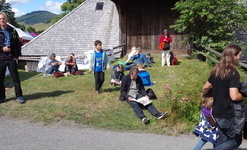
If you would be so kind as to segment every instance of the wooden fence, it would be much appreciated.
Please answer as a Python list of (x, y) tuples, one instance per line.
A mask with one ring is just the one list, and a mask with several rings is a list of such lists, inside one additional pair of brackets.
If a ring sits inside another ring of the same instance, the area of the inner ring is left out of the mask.
[[(41, 55), (39, 56), (23, 56), (19, 58), (19, 60), (26, 63), (25, 70), (28, 71), (36, 71), (38, 66), (39, 60), (40, 62), (40, 57), (43, 57), (47, 55)], [(120, 56), (121, 57), (123, 56), (125, 51), (126, 45), (124, 42), (123, 44), (121, 44), (112, 48), (114, 50), (119, 48), (123, 48), (119, 51), (114, 52), (114, 55), (116, 55), (120, 53), (121, 53)], [(108, 49), (105, 51), (109, 51), (112, 49)], [(108, 56), (110, 56), (113, 54), (108, 54)]]
[[(221, 56), (221, 53), (218, 52), (210, 48), (205, 48), (205, 50), (217, 55), (217, 56)], [(204, 53), (199, 53), (210, 59), (214, 61), (214, 62), (218, 62), (218, 60), (214, 59), (216, 58), (211, 57)], [(246, 69), (247, 69), (247, 64), (244, 63), (240, 61), (239, 64), (240, 66)], [(195, 50), (197, 50), (196, 48)]]

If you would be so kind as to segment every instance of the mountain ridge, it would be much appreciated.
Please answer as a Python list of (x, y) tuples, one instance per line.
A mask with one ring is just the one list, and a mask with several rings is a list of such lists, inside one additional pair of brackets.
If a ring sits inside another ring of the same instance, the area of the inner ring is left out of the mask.
[(28, 24), (26, 25), (31, 25), (41, 23), (51, 23), (49, 22), (57, 16), (59, 15), (52, 13), (48, 11), (34, 11), (29, 13), (28, 13), (19, 17), (16, 17), (16, 22), (21, 23)]

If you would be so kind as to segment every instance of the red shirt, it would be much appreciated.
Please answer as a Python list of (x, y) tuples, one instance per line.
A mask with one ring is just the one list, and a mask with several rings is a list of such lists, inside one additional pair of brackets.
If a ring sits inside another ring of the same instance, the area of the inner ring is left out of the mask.
[(165, 35), (167, 34), (162, 34), (161, 36), (160, 34), (159, 41), (160, 43), (165, 42), (165, 45), (167, 43), (171, 43), (172, 42), (172, 38), (171, 38), (170, 34)]

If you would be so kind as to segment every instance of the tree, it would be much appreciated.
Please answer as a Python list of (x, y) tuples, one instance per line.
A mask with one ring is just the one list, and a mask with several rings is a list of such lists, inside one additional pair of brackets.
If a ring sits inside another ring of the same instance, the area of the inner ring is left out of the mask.
[(66, 2), (61, 5), (61, 10), (64, 12), (51, 21), (53, 23), (57, 22), (59, 20), (67, 14), (73, 10), (78, 6), (86, 0), (67, 0), (67, 2)]
[(18, 23), (16, 23), (14, 15), (16, 14), (11, 10), (12, 8), (11, 9), (11, 4), (5, 2), (7, 1), (3, 0), (0, 0), (0, 11), (4, 12), (4, 14), (5, 12), (9, 20), (9, 24), (10, 23), (15, 26), (18, 27), (19, 27)]
[(35, 28), (34, 28), (30, 26), (26, 28), (27, 31), (31, 33), (34, 32), (32, 33), (36, 33), (36, 32)]
[(246, 0), (187, 0), (181, 0), (175, 4), (174, 10), (177, 10), (180, 14), (179, 18), (175, 21), (175, 25), (170, 26), (179, 32), (183, 32), (188, 34), (190, 43), (199, 46), (203, 46), (210, 47), (216, 50), (220, 50), (228, 44), (232, 42), (233, 38), (232, 35), (235, 29), (246, 26), (247, 20), (247, 11)]

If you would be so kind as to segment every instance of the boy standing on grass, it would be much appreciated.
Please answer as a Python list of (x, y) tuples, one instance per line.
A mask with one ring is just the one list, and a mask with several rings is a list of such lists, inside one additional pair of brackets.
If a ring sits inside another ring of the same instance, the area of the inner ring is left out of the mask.
[(108, 57), (105, 50), (102, 49), (102, 42), (100, 40), (96, 40), (94, 43), (95, 47), (95, 51), (92, 54), (90, 63), (90, 67), (89, 72), (94, 72), (95, 82), (95, 94), (100, 94), (98, 93), (102, 92), (102, 86), (104, 82), (105, 76), (104, 72), (105, 70), (110, 68), (109, 66)]

